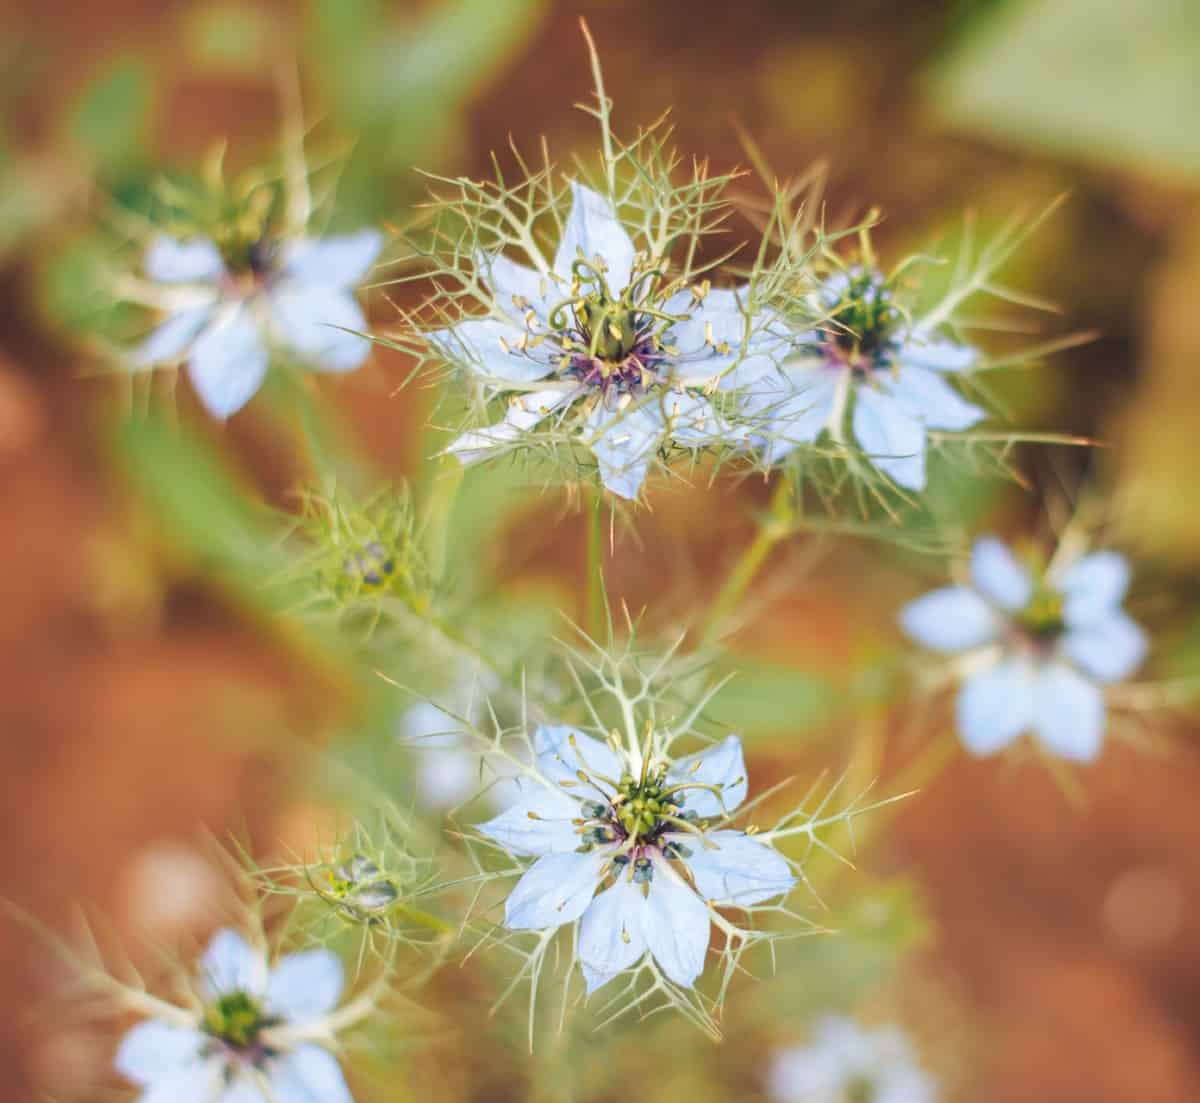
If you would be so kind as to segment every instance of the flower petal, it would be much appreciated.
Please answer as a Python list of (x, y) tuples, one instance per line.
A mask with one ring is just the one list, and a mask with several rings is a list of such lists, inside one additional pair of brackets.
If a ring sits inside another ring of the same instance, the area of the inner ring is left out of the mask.
[(360, 367), (370, 353), (371, 341), (361, 334), (367, 330), (367, 322), (359, 305), (347, 291), (331, 286), (284, 283), (269, 296), (271, 319), (279, 342), (295, 352), (311, 368), (334, 372), (347, 372)]
[(1053, 664), (1040, 671), (1035, 682), (1033, 708), (1033, 731), (1046, 749), (1066, 759), (1083, 762), (1093, 761), (1101, 750), (1105, 717), (1105, 707), (1102, 691), (1066, 665)]
[(695, 393), (670, 390), (661, 399), (662, 422), (667, 435), (680, 446), (691, 448), (701, 448), (723, 441), (732, 441), (739, 432), (719, 416), (709, 399)]
[(923, 490), (926, 481), (925, 466), (926, 437), (923, 424), (911, 416), (891, 396), (867, 387), (859, 386), (852, 420), (856, 439), (871, 462), (900, 486), (916, 491)]
[(1029, 573), (1015, 558), (1005, 544), (993, 537), (984, 537), (976, 541), (972, 550), (970, 568), (972, 582), (983, 595), (1003, 609), (1012, 612), (1020, 611), (1031, 599), (1033, 592), (1033, 583)]
[(1114, 682), (1126, 677), (1135, 671), (1144, 658), (1147, 650), (1147, 639), (1141, 628), (1123, 612), (1115, 611), (1100, 619), (1091, 619), (1084, 626), (1069, 629), (1063, 637), (1062, 648), (1067, 657), (1087, 674), (1102, 682)]
[(207, 999), (215, 999), (221, 995), (242, 992), (256, 996), (265, 993), (268, 972), (265, 955), (250, 946), (238, 932), (225, 928), (215, 934), (201, 960), (200, 978), (202, 991)]
[(1057, 587), (1064, 596), (1064, 618), (1071, 628), (1092, 620), (1104, 618), (1118, 607), (1123, 599), (1130, 580), (1130, 571), (1126, 559), (1116, 552), (1102, 551), (1085, 556), (1068, 567), (1056, 581)]
[(318, 1045), (304, 1044), (279, 1058), (271, 1068), (270, 1085), (274, 1103), (354, 1103), (337, 1060), (331, 1053)]
[(606, 277), (609, 289), (616, 296), (630, 283), (635, 251), (633, 243), (618, 217), (610, 199), (573, 180), (572, 185), (573, 204), (554, 261), (554, 271), (569, 285), (573, 278), (572, 266), (582, 253), (584, 260), (593, 261), (598, 257), (602, 259), (607, 269)]
[[(237, 1077), (218, 1097), (216, 1103), (277, 1103), (273, 1099), (269, 1101), (262, 1086), (263, 1082), (262, 1074), (252, 1069), (245, 1068), (238, 1072), (231, 1073)], [(169, 1103), (165, 1099), (161, 1103)], [(143, 1099), (138, 1103), (146, 1103)]]
[(224, 309), (208, 328), (204, 330), (193, 345), (188, 366), (189, 377), (202, 403), (213, 416), (224, 419), (243, 407), (261, 386), (268, 368), (268, 353), (258, 327), (248, 311), (239, 307)]
[(556, 928), (579, 918), (589, 906), (599, 884), (601, 868), (608, 859), (606, 855), (569, 853), (557, 853), (540, 856), (515, 885), (506, 902), (505, 926), (514, 930)]
[(717, 905), (747, 907), (790, 892), (796, 881), (786, 860), (771, 847), (741, 831), (720, 830), (707, 833), (704, 837), (709, 846), (697, 837), (682, 833), (671, 837), (691, 850), (691, 856), (684, 861), (693, 876), (696, 889), (702, 897)]
[(152, 1084), (177, 1071), (195, 1064), (208, 1040), (207, 1036), (197, 1029), (154, 1020), (147, 1020), (137, 1024), (124, 1035), (115, 1058), (115, 1067), (122, 1076), (138, 1085)]
[(647, 947), (668, 978), (682, 987), (690, 987), (703, 970), (710, 934), (710, 914), (707, 906), (694, 891), (677, 877), (664, 860), (654, 859), (654, 875), (649, 887), (643, 913), (643, 932)]
[(797, 360), (784, 365), (781, 370), (764, 372), (743, 392), (743, 408), (747, 417), (763, 420), (757, 433), (764, 441), (764, 457), (768, 463), (776, 463), (801, 445), (812, 443), (829, 424), (837, 387), (836, 381), (819, 361)]
[(1026, 663), (1015, 660), (1005, 660), (991, 668), (974, 674), (966, 680), (959, 691), (956, 710), (957, 726), (964, 746), (973, 754), (982, 756), (994, 753), (1011, 742), (1030, 727), (1033, 717), (1034, 703), (1033, 672)]
[(220, 278), (225, 269), (220, 252), (213, 242), (204, 238), (197, 238), (183, 243), (167, 236), (158, 236), (147, 249), (144, 261), (146, 275), (157, 281), (167, 283), (204, 283), (213, 282)]
[(266, 997), (266, 1007), (273, 1013), (291, 1022), (302, 1022), (323, 1016), (335, 1007), (341, 994), (344, 982), (342, 963), (334, 953), (323, 949), (313, 949), (286, 956), (279, 961), (269, 975)]
[[(212, 1103), (220, 1091), (224, 1076), (225, 1063), (221, 1059), (209, 1058), (173, 1070), (148, 1085), (138, 1098), (137, 1103)], [(225, 1096), (221, 1094), (219, 1103), (224, 1103)], [(252, 1103), (266, 1103), (259, 1098)]]
[(501, 814), (486, 822), (476, 825), (476, 829), (514, 853), (533, 855), (575, 852), (581, 843), (573, 821), (579, 815), (579, 801), (563, 792), (557, 792), (532, 779), (526, 777), (512, 780), (519, 793), (518, 799)]
[(534, 732), (534, 747), (537, 769), (542, 776), (555, 783), (566, 781), (576, 782), (578, 771), (582, 769), (595, 777), (603, 775), (617, 782), (626, 770), (623, 760), (604, 742), (567, 725), (542, 725)]
[(648, 404), (621, 412), (612, 410), (602, 403), (589, 415), (584, 431), (590, 438), (588, 444), (597, 461), (602, 483), (611, 492), (630, 501), (637, 498), (657, 448), (665, 433), (661, 412)]
[(427, 334), (426, 339), (449, 363), (467, 366), (486, 382), (501, 385), (530, 383), (552, 374), (553, 368), (542, 349), (520, 350), (519, 344), (527, 335), (525, 328), (510, 321), (493, 318), (474, 318), (464, 320), (447, 329)]
[(476, 263), (483, 280), (491, 290), (500, 308), (519, 319), (530, 305), (540, 317), (544, 317), (556, 301), (566, 297), (553, 277), (517, 263), (500, 254), (480, 253), (476, 256)]
[(643, 919), (646, 903), (641, 887), (622, 875), (613, 886), (596, 896), (584, 914), (579, 929), (578, 954), (589, 994), (631, 966), (643, 956), (647, 948), (643, 932)]
[(924, 342), (919, 338), (913, 337), (906, 341), (899, 351), (897, 359), (902, 364), (934, 371), (949, 372), (957, 372), (969, 368), (978, 358), (977, 350), (969, 346), (943, 340)]
[(148, 338), (132, 353), (135, 366), (142, 368), (180, 359), (213, 314), (213, 306), (201, 306), (183, 310), (171, 315), (152, 331)]
[(350, 234), (320, 238), (301, 238), (290, 244), (285, 255), (283, 269), (286, 277), (296, 283), (349, 289), (361, 282), (370, 270), (383, 246), (383, 235), (377, 231), (368, 229)]
[(900, 625), (912, 639), (925, 646), (942, 652), (957, 652), (981, 646), (994, 638), (998, 626), (995, 612), (982, 597), (969, 587), (956, 586), (937, 589), (906, 604), (900, 612)]
[(720, 743), (705, 750), (678, 760), (667, 774), (673, 784), (698, 784), (712, 788), (689, 788), (679, 795), (683, 798), (684, 808), (704, 818), (722, 817), (736, 809), (745, 799), (748, 789), (748, 785), (741, 741), (736, 735), (730, 735)]
[(987, 416), (986, 411), (961, 397), (950, 384), (932, 371), (913, 365), (904, 365), (899, 368), (895, 377), (885, 379), (882, 384), (910, 417), (920, 420), (928, 427), (952, 431), (961, 431), (971, 427)]
[(544, 418), (573, 402), (580, 393), (576, 390), (555, 389), (525, 393), (510, 399), (504, 419), (490, 426), (463, 433), (445, 449), (466, 466), (484, 459), (494, 450), (513, 443), (538, 425)]

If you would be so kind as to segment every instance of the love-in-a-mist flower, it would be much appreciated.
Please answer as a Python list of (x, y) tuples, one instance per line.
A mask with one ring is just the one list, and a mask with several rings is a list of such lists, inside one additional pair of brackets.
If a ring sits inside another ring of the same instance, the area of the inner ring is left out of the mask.
[(198, 984), (199, 1010), (181, 1010), (169, 1019), (149, 1019), (132, 1028), (122, 1041), (115, 1062), (118, 1072), (143, 1089), (139, 1103), (353, 1103), (338, 1062), (326, 1047), (333, 1027), (327, 1021), (343, 989), (343, 971), (337, 956), (321, 948), (282, 957), (272, 969), (263, 955), (232, 930), (222, 930), (214, 937), (202, 959)]
[(940, 1096), (936, 1083), (918, 1064), (906, 1035), (893, 1025), (868, 1029), (848, 1019), (831, 1016), (818, 1021), (808, 1044), (785, 1049), (775, 1055), (767, 1075), (768, 1094), (779, 1103), (934, 1103)]
[(515, 854), (537, 856), (506, 900), (505, 925), (513, 930), (548, 929), (579, 921), (577, 953), (589, 993), (651, 955), (661, 973), (676, 985), (690, 988), (705, 966), (713, 907), (751, 907), (789, 892), (795, 881), (787, 861), (766, 843), (745, 832), (721, 826), (747, 796), (747, 781), (740, 740), (733, 735), (709, 749), (675, 761), (632, 760), (628, 752), (567, 727), (547, 726), (535, 732), (536, 775), (518, 778), (519, 796), (507, 810), (477, 829)]
[(169, 315), (134, 353), (134, 365), (144, 368), (186, 360), (188, 376), (199, 398), (213, 416), (224, 419), (242, 408), (263, 384), (273, 350), (279, 350), (311, 370), (344, 373), (361, 366), (369, 352), (365, 318), (353, 294), (377, 258), (383, 242), (380, 233), (368, 230), (343, 236), (278, 240), (267, 234), (221, 248), (209, 238), (197, 237), (184, 241), (161, 235), (149, 245), (144, 264), (147, 277), (160, 287), (153, 297)]
[(1148, 647), (1143, 631), (1120, 607), (1130, 578), (1126, 559), (1112, 551), (1097, 552), (1040, 573), (1020, 563), (999, 540), (987, 536), (976, 543), (971, 558), (969, 584), (938, 589), (908, 604), (900, 613), (901, 626), (917, 642), (945, 653), (966, 652), (965, 677), (957, 699), (957, 725), (963, 742), (971, 752), (984, 756), (1000, 750), (1025, 732), (1031, 732), (1046, 750), (1071, 760), (1091, 761), (1101, 750), (1105, 721), (1104, 685), (1125, 678), (1139, 666)]
[(708, 397), (714, 389), (734, 387), (744, 367), (769, 354), (777, 341), (753, 330), (741, 292), (710, 289), (705, 282), (686, 286), (671, 277), (669, 260), (648, 251), (639, 253), (609, 198), (573, 182), (573, 204), (552, 265), (538, 255), (538, 267), (527, 267), (497, 253), (478, 256), (479, 278), (491, 299), (489, 316), (469, 318), (428, 337), (443, 358), (470, 368), (487, 395), (505, 395), (509, 405), (502, 422), (461, 435), (449, 449), (465, 463), (511, 447), (548, 420), (592, 451), (604, 485), (617, 496), (635, 498), (657, 453), (668, 442), (695, 449), (736, 435)]
[(758, 420), (756, 432), (767, 463), (777, 462), (801, 445), (813, 443), (824, 431), (837, 443), (846, 442), (847, 420), (862, 454), (899, 486), (918, 492), (926, 485), (927, 429), (963, 431), (985, 418), (985, 410), (961, 397), (944, 377), (968, 369), (978, 357), (975, 350), (913, 327), (895, 304), (891, 287), (877, 271), (855, 268), (827, 279), (817, 294), (817, 307), (828, 319), (793, 338), (793, 350), (778, 369), (757, 372), (743, 393), (744, 410)]

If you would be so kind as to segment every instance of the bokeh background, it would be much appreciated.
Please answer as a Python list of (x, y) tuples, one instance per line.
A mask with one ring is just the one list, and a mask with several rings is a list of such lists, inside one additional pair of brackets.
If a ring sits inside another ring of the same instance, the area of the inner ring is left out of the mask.
[[(1156, 633), (1155, 675), (1187, 673), (1200, 653), (1200, 498), (1194, 485), (1200, 433), (1200, 8), (1191, 0), (850, 0), (834, 5), (795, 0), (513, 0), (229, 2), (11, 0), (0, 27), (0, 770), (0, 894), (58, 927), (82, 901), (120, 937), (166, 939), (213, 924), (219, 891), (197, 832), (243, 832), (265, 849), (303, 839), (314, 814), (289, 768), (289, 746), (324, 746), (345, 725), (345, 696), (180, 534), (170, 501), (149, 508), (143, 477), (162, 457), (113, 430), (137, 396), (105, 369), (104, 350), (130, 328), (94, 284), (122, 211), (142, 210), (157, 171), (191, 171), (221, 138), (236, 166), (274, 155), (280, 120), (277, 65), (297, 58), (315, 143), (338, 167), (338, 219), (398, 225), (425, 188), (414, 167), (479, 174), (512, 133), (528, 147), (543, 133), (562, 161), (592, 140), (591, 122), (573, 106), (591, 91), (577, 16), (590, 20), (623, 131), (673, 108), (678, 144), (724, 168), (747, 161), (738, 132), (749, 132), (780, 177), (828, 161), (828, 210), (846, 220), (881, 208), (880, 248), (895, 255), (940, 238), (953, 244), (967, 210), (985, 227), (1069, 192), (1069, 200), (1021, 254), (1007, 278), (1060, 310), (1033, 338), (1095, 330), (1095, 339), (1005, 381), (1003, 394), (1018, 424), (1103, 440), (1102, 449), (1032, 448), (1017, 455), (1029, 487), (980, 481), (961, 500), (980, 525), (1011, 533), (1042, 531), (1088, 481), (1112, 538), (1140, 563), (1132, 612)], [(888, 824), (862, 875), (876, 889), (915, 876), (902, 922), (920, 927), (919, 952), (900, 977), (859, 977), (863, 992), (890, 984), (889, 1006), (911, 1013), (956, 1098), (973, 1103), (1187, 1103), (1200, 1097), (1200, 722), (1175, 709), (1128, 727), (1095, 768), (1064, 780), (1033, 759), (955, 762)], [(750, 752), (765, 779), (837, 762), (839, 739), (857, 723), (878, 724), (905, 757), (925, 736), (902, 700), (861, 707), (863, 657), (901, 648), (890, 612), (944, 569), (849, 543), (792, 586), (786, 552), (769, 575), (770, 598), (733, 641), (742, 661), (800, 685)], [(0, 1097), (120, 1098), (107, 1076), (113, 1035), (55, 1014), (63, 972), (21, 927), (0, 927)], [(608, 567), (612, 590), (666, 622), (690, 608), (750, 535), (760, 486), (670, 490), (620, 543)], [(473, 551), (492, 587), (577, 611), (583, 524), (551, 493), (495, 527)], [(363, 372), (324, 389), (371, 470), (394, 481), (419, 471), (432, 392), (383, 349)], [(430, 996), (461, 1017), (461, 1034), (413, 1060), (428, 1099), (553, 1099), (524, 1056), (488, 1034), (469, 975), (458, 974)], [(259, 404), (220, 428), (204, 425), (183, 385), (178, 416), (229, 457), (253, 492), (284, 510), (307, 468), (303, 447)], [(655, 1098), (758, 1099), (755, 1069), (788, 1022), (756, 1023), (708, 1057), (707, 1097), (657, 1057)], [(380, 328), (396, 318), (384, 288), (367, 299)], [(806, 951), (828, 971), (841, 951), (824, 939)], [(598, 1069), (588, 1099), (625, 1097)], [(375, 1086), (371, 1099), (409, 1099), (409, 1088)]]

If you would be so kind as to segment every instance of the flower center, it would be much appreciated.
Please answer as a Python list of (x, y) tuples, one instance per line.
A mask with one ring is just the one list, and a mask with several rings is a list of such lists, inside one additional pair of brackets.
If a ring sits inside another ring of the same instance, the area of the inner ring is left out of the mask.
[(395, 570), (395, 562), (383, 544), (372, 540), (347, 557), (344, 563), (344, 571), (347, 576), (357, 582), (365, 589), (375, 589), (383, 586)]
[(638, 781), (628, 775), (622, 777), (614, 807), (617, 821), (624, 830), (627, 837), (639, 842), (651, 840), (661, 833), (667, 822), (665, 817), (678, 815), (682, 801), (678, 794), (673, 794), (667, 789), (665, 771), (654, 776)]
[(857, 270), (850, 273), (842, 298), (821, 330), (827, 355), (860, 374), (890, 367), (896, 346), (895, 333), (902, 316), (892, 303), (892, 294), (882, 276), (878, 272)]
[(877, 1085), (871, 1078), (865, 1075), (856, 1075), (849, 1081), (844, 1090), (845, 1103), (873, 1103), (877, 1095)]
[(259, 1003), (244, 991), (236, 991), (223, 995), (204, 1010), (203, 1030), (237, 1051), (247, 1051), (257, 1047), (259, 1036), (263, 1029), (271, 1025), (273, 1020), (265, 1015)]
[(348, 861), (327, 872), (329, 894), (340, 909), (354, 920), (373, 922), (397, 900), (399, 893), (394, 883), (386, 877), (376, 865), (364, 856), (356, 854)]
[(1022, 630), (1036, 643), (1050, 643), (1063, 633), (1065, 626), (1063, 615), (1063, 598), (1061, 594), (1046, 586), (1040, 586), (1035, 592), (1028, 604), (1017, 614), (1015, 619)]

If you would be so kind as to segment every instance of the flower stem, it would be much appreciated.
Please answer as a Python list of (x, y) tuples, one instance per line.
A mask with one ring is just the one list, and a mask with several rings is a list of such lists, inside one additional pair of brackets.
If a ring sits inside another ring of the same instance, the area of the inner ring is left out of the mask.
[(587, 594), (586, 629), (593, 640), (599, 640), (601, 631), (605, 624), (606, 600), (603, 570), (603, 533), (601, 523), (602, 496), (597, 492), (593, 501), (585, 506), (587, 518), (586, 547)]
[(702, 645), (713, 642), (722, 630), (726, 620), (756, 577), (771, 552), (792, 530), (793, 505), (791, 499), (791, 484), (786, 475), (781, 475), (775, 487), (766, 518), (761, 522), (757, 535), (735, 564), (712, 605), (701, 634)]

